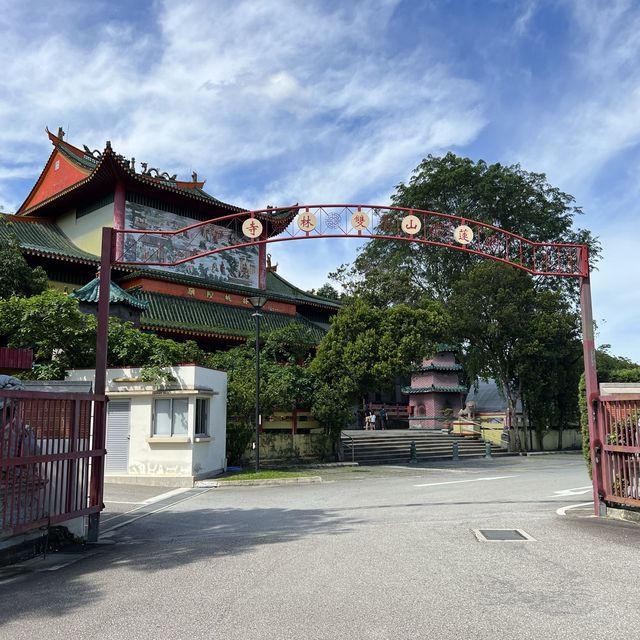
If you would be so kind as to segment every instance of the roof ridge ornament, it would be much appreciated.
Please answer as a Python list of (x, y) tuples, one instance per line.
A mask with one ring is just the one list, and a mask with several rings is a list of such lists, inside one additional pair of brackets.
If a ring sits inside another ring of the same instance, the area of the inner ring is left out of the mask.
[(87, 145), (83, 145), (83, 149), (87, 155), (93, 158), (98, 160), (102, 158), (102, 153), (101, 151), (97, 149), (91, 150)]
[(141, 166), (142, 168), (141, 175), (148, 177), (156, 178), (162, 180), (171, 181), (175, 181), (177, 178), (177, 174), (170, 175), (168, 172), (161, 172), (155, 167), (148, 168), (148, 163), (142, 161)]

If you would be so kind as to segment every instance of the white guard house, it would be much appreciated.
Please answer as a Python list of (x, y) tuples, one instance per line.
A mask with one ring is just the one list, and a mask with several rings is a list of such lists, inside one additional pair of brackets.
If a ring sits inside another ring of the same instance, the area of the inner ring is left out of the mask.
[[(105, 472), (106, 481), (186, 487), (193, 486), (194, 481), (219, 474), (226, 468), (226, 425), (227, 373), (194, 365), (182, 365), (168, 368), (175, 380), (164, 384), (150, 384), (142, 381), (140, 368), (107, 369), (108, 416), (107, 421)], [(94, 382), (95, 370), (70, 370), (66, 380)]]

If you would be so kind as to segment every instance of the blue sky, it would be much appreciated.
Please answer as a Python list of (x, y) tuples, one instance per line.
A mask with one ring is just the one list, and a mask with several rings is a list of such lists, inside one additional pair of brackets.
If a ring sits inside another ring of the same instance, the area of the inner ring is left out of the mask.
[[(599, 325), (598, 344), (612, 343), (613, 352), (640, 361), (640, 342), (637, 337), (640, 296), (635, 238), (640, 181), (640, 5), (633, 0), (492, 0), (379, 0), (340, 2), (272, 0), (253, 1), (93, 2), (60, 0), (56, 3), (0, 1), (2, 80), (0, 84), (0, 206), (13, 212), (29, 191), (51, 149), (43, 129), (64, 126), (69, 142), (101, 149), (109, 138), (117, 152), (188, 179), (193, 169), (207, 180), (206, 189), (220, 199), (246, 207), (321, 202), (387, 203), (393, 190), (427, 154), (455, 153), (490, 162), (519, 163), (527, 170), (546, 173), (550, 183), (574, 195), (585, 213), (577, 222), (600, 236), (604, 254), (593, 280), (594, 315)], [(358, 245), (347, 239), (275, 244), (270, 249), (282, 275), (305, 289), (323, 284), (329, 271), (353, 258)]]

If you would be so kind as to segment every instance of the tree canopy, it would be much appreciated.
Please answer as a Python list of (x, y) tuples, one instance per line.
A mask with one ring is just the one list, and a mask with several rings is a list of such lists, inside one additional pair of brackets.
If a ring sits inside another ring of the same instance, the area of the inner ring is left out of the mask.
[(29, 297), (45, 291), (48, 285), (46, 272), (40, 267), (30, 268), (21, 252), (19, 244), (11, 228), (13, 223), (1, 217), (0, 222), (0, 236), (3, 240), (0, 244), (0, 299), (7, 299), (14, 295), (22, 297)]
[(355, 300), (352, 304), (345, 306), (333, 319), (329, 331), (319, 346), (311, 368), (316, 375), (333, 389), (339, 390), (348, 400), (354, 401), (371, 390), (389, 387), (396, 377), (408, 374), (413, 363), (434, 352), (436, 343), (442, 341), (448, 330), (447, 317), (438, 303), (426, 301), (422, 308), (411, 308), (405, 305), (397, 305), (391, 308), (376, 308), (361, 300)]
[[(599, 245), (590, 232), (572, 227), (581, 210), (572, 196), (548, 184), (545, 174), (525, 171), (518, 165), (489, 164), (448, 153), (442, 157), (428, 156), (418, 165), (408, 183), (400, 183), (391, 198), (393, 205), (464, 216), (493, 225), (535, 241), (554, 242), (583, 242), (590, 245), (592, 257), (597, 258)], [(424, 298), (446, 301), (452, 293), (454, 284), (461, 279), (469, 268), (480, 261), (478, 256), (412, 242), (373, 240), (365, 246), (352, 266), (343, 266), (330, 276), (349, 293), (360, 295), (377, 304), (404, 303), (414, 305)], [(387, 224), (404, 213), (391, 212), (382, 217), (381, 225)], [(570, 279), (554, 284), (571, 287)]]
[(472, 380), (478, 377), (495, 379), (503, 392), (509, 408), (514, 412), (520, 400), (532, 425), (539, 431), (550, 425), (560, 428), (577, 419), (577, 387), (582, 365), (578, 315), (566, 302), (560, 293), (539, 288), (527, 274), (510, 266), (492, 262), (485, 262), (472, 266), (465, 279), (456, 283), (448, 305), (455, 337), (465, 345), (464, 360), (466, 372)]

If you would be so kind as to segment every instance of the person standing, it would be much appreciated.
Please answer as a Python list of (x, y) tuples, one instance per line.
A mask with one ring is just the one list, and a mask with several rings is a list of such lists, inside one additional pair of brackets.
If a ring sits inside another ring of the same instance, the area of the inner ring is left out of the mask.
[(386, 410), (385, 405), (383, 405), (379, 412), (380, 422), (380, 429), (382, 430), (386, 430), (387, 418), (387, 414)]
[(371, 411), (370, 414), (370, 419), (371, 429), (374, 430), (376, 429), (376, 413), (373, 411)]

